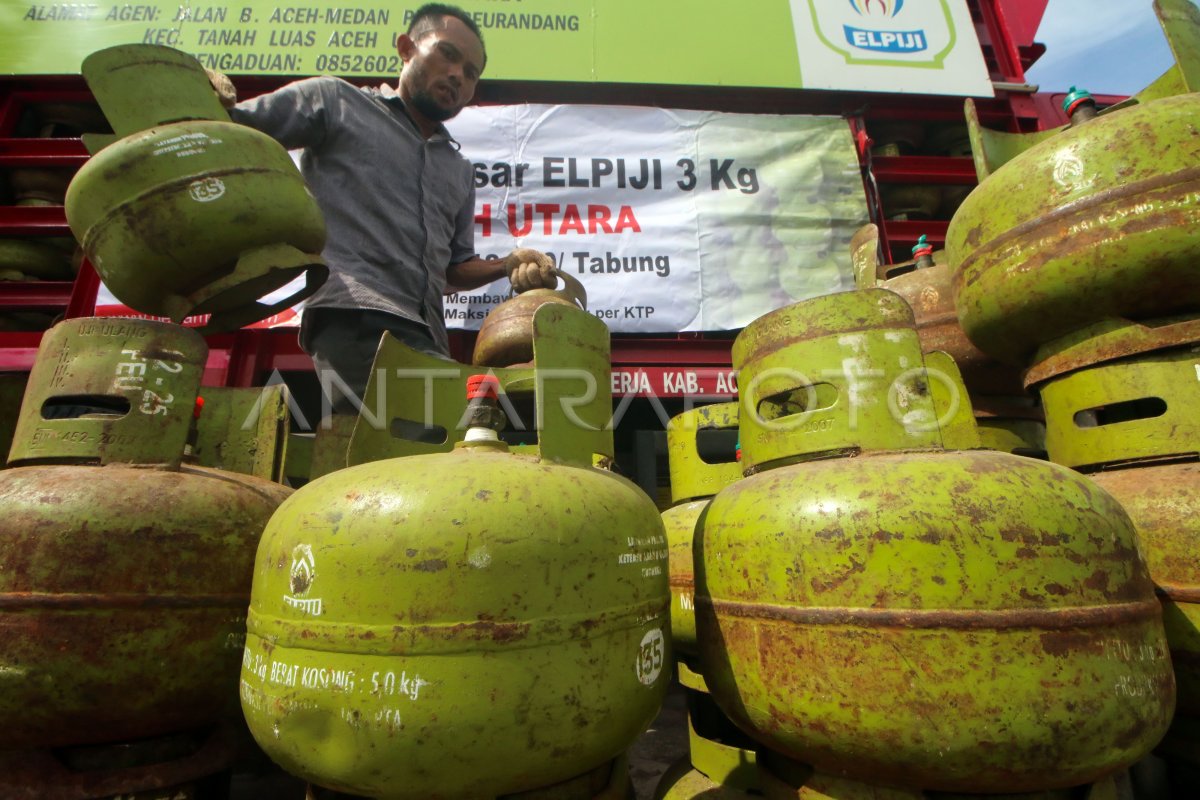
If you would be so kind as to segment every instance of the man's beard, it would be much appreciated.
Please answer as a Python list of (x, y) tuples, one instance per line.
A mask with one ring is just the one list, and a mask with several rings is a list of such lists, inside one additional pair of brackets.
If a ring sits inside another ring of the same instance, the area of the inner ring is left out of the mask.
[(429, 90), (421, 90), (414, 93), (411, 99), (412, 104), (425, 118), (438, 122), (444, 122), (457, 115), (460, 109), (448, 109), (438, 104)]

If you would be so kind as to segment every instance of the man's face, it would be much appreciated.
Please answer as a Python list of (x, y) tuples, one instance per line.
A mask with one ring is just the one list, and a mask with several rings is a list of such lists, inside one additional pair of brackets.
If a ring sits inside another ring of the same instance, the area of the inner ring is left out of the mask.
[(432, 31), (428, 31), (414, 41), (405, 36), (397, 46), (406, 64), (401, 74), (401, 85), (407, 100), (423, 115), (429, 119), (440, 122), (450, 119), (459, 113), (472, 98), (484, 65), (483, 47), (479, 39), (457, 18), (445, 17), (442, 25)]

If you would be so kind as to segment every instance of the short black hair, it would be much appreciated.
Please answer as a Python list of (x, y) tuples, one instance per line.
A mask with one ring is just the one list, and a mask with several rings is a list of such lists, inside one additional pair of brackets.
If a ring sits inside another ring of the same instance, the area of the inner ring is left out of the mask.
[(479, 39), (483, 52), (485, 66), (487, 59), (486, 46), (483, 35), (478, 25), (468, 12), (457, 6), (441, 3), (427, 3), (418, 8), (413, 15), (406, 33), (415, 41), (442, 26), (446, 17), (453, 17), (459, 20)]

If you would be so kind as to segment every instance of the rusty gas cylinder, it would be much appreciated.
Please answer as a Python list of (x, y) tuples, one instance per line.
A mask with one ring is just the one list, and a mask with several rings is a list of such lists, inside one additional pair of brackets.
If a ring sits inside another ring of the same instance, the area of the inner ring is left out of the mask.
[(230, 783), (230, 766), (235, 760), (238, 745), (244, 743), (245, 732), (236, 730), (232, 721), (228, 725), (119, 743), (27, 750), (0, 750), (0, 797), (10, 800), (215, 800), (227, 797)]
[(719, 443), (705, 442), (703, 455), (700, 449), (700, 439), (723, 430), (736, 436), (737, 418), (737, 402), (704, 406), (681, 414), (671, 419), (667, 427), (668, 465), (670, 473), (672, 506), (661, 514), (666, 533), (669, 557), (669, 577), (671, 589), (671, 631), (677, 657), (697, 657), (694, 604), (693, 534), (696, 524), (710, 500), (718, 491), (741, 477), (741, 470), (732, 450), (724, 453)]
[(944, 351), (954, 359), (971, 395), (1000, 396), (1022, 394), (1019, 370), (999, 363), (981, 351), (967, 338), (958, 319), (952, 289), (952, 271), (944, 251), (935, 251), (922, 234), (912, 250), (913, 259), (893, 264), (880, 264), (879, 259), (879, 234), (877, 225), (869, 224), (859, 229), (850, 243), (856, 285), (862, 289), (880, 287), (898, 294), (912, 307), (922, 348), (926, 351)]
[[(321, 212), (284, 147), (265, 134), (232, 122), (215, 95), (203, 68), (194, 57), (168, 47), (135, 43), (99, 50), (86, 58), (81, 71), (115, 129), (114, 140), (97, 150), (72, 179), (64, 200), (67, 219), (88, 258), (118, 300), (143, 313), (168, 317), (177, 323), (190, 315), (210, 314), (202, 332), (235, 329), (277, 313), (315, 292), (329, 273), (320, 256), (326, 237)], [(301, 276), (293, 290), (278, 291)]]
[(765, 746), (826, 776), (916, 790), (1026, 792), (1086, 784), (1138, 760), (1160, 740), (1172, 715), (1175, 691), (1158, 602), (1130, 522), (1116, 501), (1086, 477), (1060, 466), (981, 448), (968, 410), (962, 423), (962, 385), (948, 357), (922, 353), (909, 307), (898, 295), (875, 289), (825, 296), (773, 312), (750, 324), (733, 344), (733, 364), (739, 371), (741, 447), (747, 476), (714, 497), (696, 541), (696, 617), (702, 665), (712, 696), (736, 724)]
[(1200, 179), (1194, 167), (1200, 158), (1200, 136), (1196, 136), (1200, 95), (1190, 93), (1132, 105), (1068, 128), (1029, 148), (995, 170), (967, 197), (951, 221), (945, 244), (954, 275), (955, 302), (964, 331), (981, 350), (1009, 364), (1024, 365), (1038, 346), (1109, 316), (1141, 320), (1200, 308), (1200, 285), (1193, 266), (1200, 255), (1200, 240), (1193, 233), (1200, 216)]
[(915, 221), (933, 219), (942, 201), (942, 187), (934, 184), (888, 184), (880, 187), (880, 201), (887, 219), (899, 221)]
[(175, 325), (141, 320), (84, 318), (62, 322), (44, 335), (27, 389), (7, 468), (0, 476), (0, 663), (0, 750), (127, 741), (212, 725), (237, 715), (236, 688), (255, 547), (269, 515), (291, 491), (260, 479), (180, 464), (208, 349), (198, 334)]
[(540, 288), (526, 290), (496, 306), (486, 317), (479, 331), (474, 350), (472, 362), (478, 366), (503, 367), (528, 364), (533, 358), (533, 314), (544, 304), (557, 304), (587, 309), (587, 290), (575, 277), (557, 268), (553, 272), (565, 284), (561, 290)]
[(1120, 502), (1133, 521), (1164, 610), (1164, 620), (1178, 687), (1178, 705), (1175, 721), (1162, 749), (1200, 763), (1200, 737), (1188, 732), (1200, 724), (1200, 570), (1195, 554), (1200, 544), (1200, 466), (1200, 418), (1196, 352), (1200, 344), (1200, 320), (1187, 317), (1157, 320), (1144, 324), (1111, 319), (1044, 346), (1026, 378), (1042, 395), (1046, 412), (1048, 452), (1052, 461), (1083, 470)]
[(1200, 318), (1172, 317), (1141, 323), (1113, 318), (1076, 331), (1041, 348), (1025, 377), (1028, 386), (1040, 395), (1047, 422), (1046, 443), (1050, 461), (1090, 471), (1124, 465), (1144, 464), (1176, 455), (1195, 452), (1200, 436), (1200, 419), (1196, 417), (1197, 381), (1195, 349), (1200, 343)]
[(1200, 464), (1164, 459), (1161, 463), (1106, 470), (1089, 474), (1090, 478), (1119, 501), (1134, 523), (1146, 561), (1163, 607), (1163, 619), (1178, 691), (1178, 703), (1171, 729), (1158, 750), (1200, 765), (1200, 568), (1195, 555), (1200, 542)]
[(673, 417), (666, 428), (672, 500), (676, 503), (662, 513), (669, 551), (672, 638), (677, 659), (678, 681), (687, 688), (689, 740), (689, 758), (662, 777), (654, 795), (661, 800), (689, 800), (700, 797), (743, 799), (754, 786), (754, 745), (728, 721), (708, 696), (706, 684), (699, 670), (694, 607), (693, 534), (714, 494), (742, 476), (735, 443), (738, 403), (732, 402), (700, 407)]
[(1028, 455), (1042, 455), (1044, 432), (1040, 412), (1022, 388), (1020, 370), (998, 362), (978, 349), (967, 337), (959, 322), (953, 300), (950, 269), (944, 251), (935, 251), (922, 234), (912, 250), (912, 260), (889, 265), (879, 263), (879, 233), (876, 225), (870, 224), (858, 229), (850, 244), (856, 285), (860, 288), (882, 287), (901, 296), (912, 307), (922, 348), (926, 351), (941, 351), (950, 355), (959, 369), (970, 396), (983, 445), (988, 448)]
[[(387, 798), (491, 797), (533, 791), (586, 774), (623, 753), (656, 714), (671, 674), (665, 538), (657, 510), (642, 491), (610, 471), (592, 468), (592, 447), (571, 447), (574, 428), (555, 429), (548, 414), (536, 457), (514, 454), (495, 432), (503, 422), (490, 381), (473, 381), (467, 432), (454, 451), (357, 464), (326, 475), (302, 487), (272, 518), (258, 552), (242, 681), (242, 706), (250, 729), (264, 750), (287, 771), (337, 791)], [(596, 326), (604, 325), (583, 311), (552, 308), (538, 315), (573, 314)]]

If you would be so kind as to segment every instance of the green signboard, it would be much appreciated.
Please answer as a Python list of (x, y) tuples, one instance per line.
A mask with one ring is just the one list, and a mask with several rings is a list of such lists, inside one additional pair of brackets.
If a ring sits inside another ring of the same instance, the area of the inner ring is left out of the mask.
[[(638, 0), (459, 0), (484, 33), (489, 59), (484, 78), (510, 80), (803, 88), (991, 96), (992, 88), (965, 0)], [(0, 74), (75, 74), (87, 54), (112, 45), (135, 42), (168, 45), (195, 55), (204, 66), (234, 75), (394, 77), (401, 67), (394, 42), (421, 3), (410, 0), (295, 0), (296, 5), (282, 5), (276, 0), (149, 0), (143, 3), (95, 2), (54, 3), (0, 0)]]
[[(282, 5), (274, 0), (216, 0), (202, 3), (155, 0), (137, 4), (108, 2), (38, 3), (25, 0), (0, 0), (0, 72), (14, 74), (76, 74), (83, 57), (95, 50), (120, 43), (139, 42), (168, 45), (195, 55), (205, 66), (231, 74), (317, 75), (394, 77), (400, 69), (394, 38), (405, 30), (419, 2), (381, 2), (377, 0), (314, 0), (309, 4)], [(486, 79), (675, 83), (714, 85), (798, 86), (801, 79), (787, 0), (751, 0), (734, 6), (723, 0), (649, 4), (632, 0), (463, 0), (458, 4), (473, 16), (483, 32), (489, 56)]]

